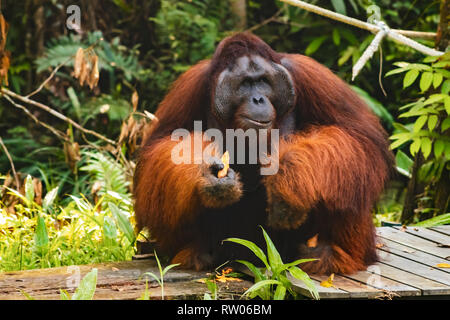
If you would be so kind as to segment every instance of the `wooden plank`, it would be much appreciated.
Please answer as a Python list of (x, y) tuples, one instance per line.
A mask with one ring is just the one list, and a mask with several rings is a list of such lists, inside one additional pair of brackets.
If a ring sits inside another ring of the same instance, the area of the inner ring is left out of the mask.
[[(0, 273), (0, 300), (7, 299), (27, 299), (21, 292), (21, 289), (36, 299), (60, 299), (60, 288), (73, 293), (77, 284), (77, 278), (79, 280), (94, 267), (98, 269), (97, 288), (93, 299), (138, 299), (145, 291), (145, 272), (152, 272), (159, 275), (159, 271), (154, 260), (137, 260), (124, 262), (54, 268)], [(164, 277), (165, 285), (165, 299), (189, 299), (203, 297), (204, 293), (208, 291), (206, 284), (194, 281), (209, 276), (204, 272), (197, 272), (189, 270), (174, 269), (168, 272)], [(232, 295), (240, 295), (253, 284), (248, 281), (218, 283), (221, 296), (228, 298)], [(148, 287), (152, 299), (161, 299), (161, 289), (155, 281), (149, 278)]]
[(374, 267), (371, 272), (376, 274), (377, 273), (389, 279), (397, 281), (419, 289), (422, 291), (422, 295), (450, 295), (450, 287), (446, 285), (420, 276), (391, 266), (383, 263), (378, 263), (373, 266), (380, 268), (377, 271)]
[[(380, 250), (394, 254), (422, 264), (426, 265), (430, 267), (435, 267), (439, 263), (446, 263), (446, 260), (427, 253), (401, 244), (387, 239), (382, 239), (381, 243), (384, 245), (379, 247), (379, 251)], [(450, 269), (440, 268), (438, 269), (445, 272), (450, 273)]]
[[(378, 250), (379, 255), (382, 263), (420, 276), (434, 281), (439, 282), (448, 286), (450, 293), (450, 274), (436, 268), (430, 267), (420, 263), (398, 256), (382, 250)], [(409, 285), (414, 286), (414, 283), (408, 283)]]
[(441, 226), (436, 226), (429, 229), (445, 234), (450, 236), (450, 225), (443, 225)]
[[(320, 282), (316, 280), (312, 279), (312, 280), (315, 285), (321, 299), (339, 299), (350, 298), (350, 293), (340, 289), (332, 287), (328, 288), (320, 286)], [(303, 282), (299, 280), (294, 278), (288, 273), (288, 278), (291, 282), (295, 291), (307, 297), (312, 298), (311, 294)]]
[[(384, 292), (382, 290), (372, 287), (358, 281), (355, 281), (351, 279), (344, 277), (340, 275), (335, 275), (333, 282), (334, 286), (338, 289), (348, 292), (350, 298), (373, 298), (381, 296)], [(310, 277), (315, 280), (316, 280), (320, 283), (323, 281), (328, 279), (328, 276), (321, 276), (312, 274)]]
[(375, 297), (376, 298), (382, 298), (386, 296), (388, 297), (393, 294), (403, 297), (410, 296), (420, 296), (422, 291), (418, 289), (397, 281), (392, 280), (381, 275), (376, 272), (381, 270), (375, 265), (368, 267), (368, 269), (374, 272), (365, 271), (361, 271), (350, 275), (345, 275), (345, 277), (367, 284), (373, 287), (381, 290), (383, 294)]
[(391, 227), (381, 227), (377, 229), (377, 236), (394, 241), (413, 248), (419, 250), (432, 254), (445, 259), (450, 255), (450, 248), (446, 248), (438, 247), (436, 243), (415, 236), (395, 229)]
[(446, 245), (450, 247), (450, 236), (445, 235), (441, 233), (429, 229), (418, 227), (407, 227), (404, 229), (401, 228), (403, 227), (392, 227), (394, 228), (401, 231), (402, 230), (405, 232), (416, 236), (436, 243), (437, 244)]

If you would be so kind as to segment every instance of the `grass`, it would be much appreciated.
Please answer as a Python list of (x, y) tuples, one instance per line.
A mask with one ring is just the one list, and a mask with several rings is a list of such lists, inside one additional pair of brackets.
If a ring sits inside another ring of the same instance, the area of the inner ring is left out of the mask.
[(28, 188), (26, 183), (24, 196), (12, 189), (6, 190), (9, 194), (20, 199), (19, 203), (15, 205), (13, 214), (7, 209), (4, 203), (0, 202), (0, 271), (8, 271), (56, 267), (68, 265), (76, 265), (115, 261), (130, 260), (135, 251), (135, 236), (131, 221), (133, 219), (131, 203), (115, 192), (106, 192), (94, 205), (83, 195), (75, 196), (69, 194), (67, 201), (60, 201), (58, 205), (54, 203), (54, 197), (55, 191), (51, 190), (44, 198), (41, 206), (33, 201), (32, 188)]

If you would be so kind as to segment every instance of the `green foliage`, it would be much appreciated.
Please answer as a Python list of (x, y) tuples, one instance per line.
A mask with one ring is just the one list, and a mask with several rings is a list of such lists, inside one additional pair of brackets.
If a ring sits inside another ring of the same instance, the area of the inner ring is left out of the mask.
[[(164, 300), (164, 277), (167, 272), (173, 268), (179, 265), (180, 264), (172, 264), (168, 266), (167, 266), (163, 269), (159, 259), (155, 251), (154, 250), (154, 254), (157, 262), (159, 272), (159, 276), (158, 276), (151, 272), (148, 272), (144, 273), (144, 276), (148, 275), (155, 279), (160, 286), (161, 288), (161, 299)], [(144, 295), (146, 296), (144, 297), (148, 297), (148, 293)]]
[[(428, 166), (434, 167), (425, 174), (422, 174), (422, 181), (429, 181), (434, 178), (439, 177), (442, 170), (449, 163), (450, 155), (450, 139), (446, 132), (450, 127), (450, 98), (447, 86), (443, 86), (446, 82), (450, 82), (450, 73), (447, 69), (450, 65), (450, 54), (448, 53), (440, 58), (427, 57), (422, 64), (401, 62), (395, 64), (398, 68), (387, 73), (386, 76), (402, 73), (404, 72), (403, 84), (404, 88), (410, 87), (420, 79), (419, 84), (419, 96), (416, 100), (405, 105), (400, 108), (402, 112), (399, 116), (400, 119), (407, 119), (411, 122), (407, 124), (395, 123), (396, 132), (390, 137), (393, 141), (391, 145), (392, 150), (398, 148), (406, 143), (410, 143), (409, 150), (410, 155), (415, 156), (420, 152), (425, 159), (429, 159)], [(405, 154), (397, 155), (397, 160), (405, 160)]]
[(6, 188), (8, 194), (18, 198), (21, 202), (15, 206), (15, 214), (8, 214), (7, 209), (0, 201), (0, 253), (0, 271), (4, 271), (52, 267), (110, 261), (121, 261), (130, 259), (134, 252), (134, 242), (135, 238), (130, 220), (132, 218), (117, 207), (129, 207), (129, 204), (124, 203), (116, 195), (109, 200), (109, 207), (101, 204), (110, 196), (106, 193), (94, 206), (84, 196), (80, 197), (70, 196), (71, 201), (66, 206), (60, 205), (57, 211), (50, 215), (44, 206), (48, 209), (54, 199), (56, 192), (55, 188), (46, 194), (42, 206), (13, 189)]
[(89, 32), (84, 39), (77, 35), (71, 34), (67, 36), (62, 36), (56, 39), (52, 39), (49, 41), (45, 55), (36, 60), (37, 73), (59, 65), (66, 62), (68, 66), (73, 66), (74, 59), (70, 59), (75, 56), (77, 50), (81, 47), (85, 49), (93, 46), (95, 52), (99, 57), (99, 69), (111, 72), (117, 69), (123, 72), (125, 79), (129, 81), (134, 78), (141, 79), (143, 75), (142, 70), (137, 58), (137, 52), (132, 50), (127, 49), (120, 45), (120, 38), (114, 38), (109, 42), (105, 41), (102, 32), (97, 31), (93, 32)]
[(244, 265), (253, 273), (255, 280), (255, 284), (244, 293), (244, 296), (248, 295), (251, 298), (259, 297), (264, 300), (284, 300), (288, 291), (293, 296), (297, 295), (292, 289), (292, 285), (287, 276), (288, 274), (304, 283), (312, 295), (314, 299), (319, 299), (319, 295), (314, 284), (307, 274), (296, 265), (313, 261), (318, 259), (301, 259), (287, 264), (283, 263), (280, 255), (274, 244), (264, 229), (261, 227), (267, 248), (267, 255), (257, 245), (250, 241), (237, 238), (229, 238), (223, 241), (228, 241), (237, 243), (246, 247), (254, 253), (261, 261), (266, 268), (259, 268), (247, 261), (241, 260), (237, 261)]
[(446, 214), (439, 215), (435, 217), (421, 221), (421, 222), (415, 224), (415, 226), (424, 227), (431, 227), (435, 226), (442, 225), (450, 224), (450, 213), (446, 213)]

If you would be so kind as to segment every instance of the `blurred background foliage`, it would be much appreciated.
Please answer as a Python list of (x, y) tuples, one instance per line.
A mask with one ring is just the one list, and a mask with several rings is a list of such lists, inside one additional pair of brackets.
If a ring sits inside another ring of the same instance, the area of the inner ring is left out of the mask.
[[(111, 248), (111, 235), (126, 235), (129, 230), (118, 217), (107, 203), (105, 196), (115, 195), (120, 201), (114, 203), (123, 211), (132, 211), (130, 192), (135, 152), (141, 138), (142, 127), (150, 121), (143, 111), (154, 112), (173, 80), (195, 63), (212, 55), (217, 44), (222, 38), (237, 31), (248, 30), (261, 37), (277, 51), (306, 54), (323, 64), (349, 83), (379, 117), (390, 135), (410, 132), (396, 146), (397, 171), (374, 211), (374, 220), (378, 225), (383, 221), (414, 223), (439, 216), (438, 223), (450, 223), (448, 193), (450, 147), (447, 103), (449, 82), (448, 62), (435, 68), (442, 70), (442, 78), (424, 89), (420, 83), (405, 85), (406, 71), (417, 69), (416, 79), (423, 72), (440, 73), (433, 69), (424, 70), (414, 66), (385, 77), (386, 73), (410, 64), (425, 63), (430, 69), (436, 61), (424, 61), (423, 54), (392, 41), (384, 41), (382, 45), (382, 61), (378, 51), (355, 80), (351, 82), (351, 68), (374, 38), (369, 32), (331, 20), (275, 0), (245, 1), (244, 10), (231, 1), (203, 0), (82, 0), (77, 3), (81, 9), (81, 31), (68, 30), (66, 8), (74, 2), (67, 0), (33, 0), (1, 2), (1, 11), (9, 25), (6, 47), (11, 53), (8, 89), (24, 96), (35, 90), (62, 62), (68, 61), (33, 99), (49, 106), (86, 127), (120, 143), (118, 147), (105, 146), (104, 142), (83, 134), (66, 123), (33, 106), (28, 108), (36, 118), (67, 134), (70, 141), (61, 140), (4, 99), (0, 99), (0, 135), (20, 176), (21, 186), (14, 185), (10, 162), (4, 150), (0, 150), (0, 181), (4, 186), (0, 191), (1, 207), (4, 224), (12, 216), (34, 219), (37, 227), (41, 216), (49, 213), (38, 206), (44, 195), (55, 189), (54, 215), (46, 218), (48, 234), (59, 242), (57, 219), (70, 223), (66, 213), (73, 209), (79, 215), (91, 213), (101, 215), (94, 223), (100, 226), (99, 238), (109, 235), (104, 248)], [(367, 8), (375, 3), (380, 9), (381, 17), (391, 28), (435, 32), (440, 21), (441, 1), (339, 0), (309, 0), (314, 4), (365, 21), (368, 17)], [(94, 89), (81, 86), (73, 76), (73, 57), (79, 47), (93, 49), (99, 60), (100, 81)], [(437, 92), (445, 97), (429, 103), (436, 110), (428, 113), (426, 118), (404, 116), (406, 106), (428, 99)], [(24, 180), (28, 174), (41, 183), (41, 192), (27, 204), (10, 190), (25, 193)], [(430, 132), (439, 132), (439, 136), (430, 135), (414, 136), (421, 128), (414, 127), (417, 121), (428, 126)], [(22, 239), (9, 224), (11, 233), (3, 231), (0, 219), (0, 239)], [(117, 259), (130, 256), (129, 252), (118, 252), (116, 247), (106, 259)], [(409, 197), (413, 213), (401, 214)], [(416, 182), (413, 195), (408, 195), (412, 178)], [(425, 45), (435, 47), (434, 40), (419, 40)], [(0, 259), (0, 268), (17, 269), (17, 264), (2, 266)], [(132, 98), (135, 91), (138, 96), (138, 102)], [(37, 262), (29, 262), (29, 267), (35, 267)], [(438, 187), (446, 192), (437, 195)], [(80, 199), (90, 204), (83, 207)]]

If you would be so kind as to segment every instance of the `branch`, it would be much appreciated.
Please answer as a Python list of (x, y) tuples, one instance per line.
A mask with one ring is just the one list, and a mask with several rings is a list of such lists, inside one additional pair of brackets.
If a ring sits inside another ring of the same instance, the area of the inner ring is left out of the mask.
[(22, 110), (37, 123), (42, 126), (46, 128), (59, 138), (66, 141), (70, 141), (69, 137), (65, 134), (59, 130), (41, 121), (28, 110), (25, 106), (18, 104), (11, 99), (8, 95), (4, 95), (3, 97), (10, 102), (13, 106)]
[(87, 129), (83, 127), (76, 122), (48, 106), (17, 94), (5, 88), (1, 88), (1, 93), (2, 93), (10, 97), (14, 98), (23, 102), (37, 107), (48, 112), (58, 118), (70, 124), (77, 129), (81, 131), (94, 136), (110, 144), (115, 145), (116, 142), (92, 130)]
[(18, 191), (20, 187), (20, 181), (17, 174), (13, 161), (8, 151), (8, 150), (4, 144), (2, 139), (0, 136), (0, 144), (2, 147), (6, 155), (9, 160), (10, 164), (16, 184), (17, 188)]

